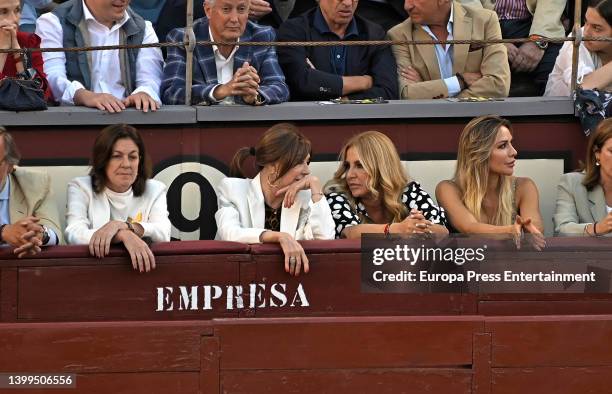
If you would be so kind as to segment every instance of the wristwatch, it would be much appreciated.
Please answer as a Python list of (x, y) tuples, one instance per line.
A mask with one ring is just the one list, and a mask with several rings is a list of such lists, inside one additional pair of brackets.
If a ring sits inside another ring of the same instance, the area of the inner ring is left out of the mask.
[(50, 235), (48, 229), (44, 226), (42, 226), (43, 231), (42, 234), (42, 245), (47, 245), (50, 239)]
[(544, 41), (541, 39), (545, 38), (545, 37), (537, 35), (531, 35), (529, 38), (538, 48), (542, 50), (546, 50), (548, 46), (548, 41)]
[(258, 92), (257, 94), (254, 102), (253, 105), (258, 106), (263, 105), (265, 102), (265, 98)]
[(540, 49), (542, 50), (546, 50), (548, 46), (548, 42), (546, 41), (534, 41), (535, 45)]

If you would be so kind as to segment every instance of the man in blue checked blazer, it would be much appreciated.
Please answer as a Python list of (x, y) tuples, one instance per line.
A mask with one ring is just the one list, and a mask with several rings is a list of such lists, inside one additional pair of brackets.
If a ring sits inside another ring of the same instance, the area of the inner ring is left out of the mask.
[[(231, 103), (256, 105), (281, 103), (288, 100), (289, 92), (273, 46), (212, 45), (214, 46), (196, 46), (194, 53), (192, 96), (192, 104), (200, 104)], [(248, 20), (249, 8), (249, 0), (206, 0), (204, 7), (206, 17), (195, 21), (193, 27), (196, 40), (201, 41), (209, 40), (228, 43), (274, 41), (276, 37), (273, 28), (260, 26)], [(169, 47), (164, 72), (164, 79), (161, 86), (162, 100), (165, 104), (184, 104), (185, 90), (186, 53), (183, 48)], [(184, 42), (184, 28), (171, 30), (167, 38), (167, 42)]]

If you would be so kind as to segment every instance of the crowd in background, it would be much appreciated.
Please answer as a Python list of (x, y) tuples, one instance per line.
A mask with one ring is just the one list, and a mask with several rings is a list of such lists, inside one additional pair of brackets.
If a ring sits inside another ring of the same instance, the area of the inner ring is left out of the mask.
[[(196, 46), (194, 53), (192, 104), (236, 103), (254, 105), (273, 104), (290, 100), (324, 100), (334, 98), (429, 99), (547, 95), (570, 96), (572, 43), (551, 43), (545, 39), (565, 37), (572, 25), (572, 3), (564, 0), (241, 0), (194, 1), (194, 32), (197, 40), (224, 42), (228, 45)], [(172, 46), (163, 51), (157, 48), (80, 52), (44, 52), (41, 59), (35, 51), (30, 59), (0, 53), (1, 76), (20, 74), (32, 65), (41, 81), (48, 97), (62, 105), (83, 105), (115, 113), (131, 106), (146, 111), (155, 110), (163, 104), (184, 104), (186, 53), (183, 48)], [(43, 47), (75, 47), (124, 44), (135, 45), (161, 42), (182, 43), (185, 37), (186, 0), (67, 0), (0, 0), (0, 48)], [(609, 89), (612, 84), (612, 42), (582, 42), (579, 49), (578, 83), (585, 89)], [(397, 40), (484, 40), (502, 38), (530, 38), (529, 42), (500, 44), (357, 46), (288, 46), (276, 47), (238, 45), (248, 41), (364, 41), (390, 39)], [(585, 3), (583, 35), (599, 37), (612, 37), (612, 0), (589, 0)]]

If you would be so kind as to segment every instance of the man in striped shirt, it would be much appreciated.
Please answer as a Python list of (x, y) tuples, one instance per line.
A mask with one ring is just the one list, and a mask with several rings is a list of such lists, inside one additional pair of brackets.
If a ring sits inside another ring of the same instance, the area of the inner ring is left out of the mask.
[[(494, 10), (498, 14), (503, 38), (518, 38), (533, 37), (534, 41), (521, 44), (506, 44), (512, 75), (512, 81), (509, 96), (542, 95), (549, 75), (553, 67), (561, 45), (538, 40), (538, 38), (560, 38), (565, 37), (565, 30), (561, 19), (567, 0), (480, 0), (481, 4), (486, 8)], [(465, 3), (478, 3), (478, 0), (461, 0)]]

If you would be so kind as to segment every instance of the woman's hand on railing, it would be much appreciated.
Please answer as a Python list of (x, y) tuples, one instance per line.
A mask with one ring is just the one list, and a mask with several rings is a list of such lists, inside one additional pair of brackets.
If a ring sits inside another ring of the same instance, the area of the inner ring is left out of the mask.
[(293, 276), (298, 276), (302, 270), (305, 274), (309, 272), (309, 261), (301, 245), (288, 233), (267, 230), (260, 233), (260, 241), (263, 243), (278, 243), (283, 251), (284, 257), (284, 267), (286, 272)]
[(91, 255), (100, 258), (107, 256), (110, 252), (110, 246), (113, 241), (113, 239), (118, 233), (120, 231), (128, 228), (126, 223), (118, 220), (112, 220), (107, 223), (96, 231), (92, 236), (89, 243), (89, 250)]
[(515, 221), (515, 223), (511, 226), (513, 239), (517, 249), (521, 249), (522, 236), (524, 232), (529, 233), (529, 236), (526, 238), (530, 245), (537, 250), (541, 251), (546, 245), (545, 237), (540, 231), (533, 223), (531, 218), (521, 218), (521, 216), (517, 215)]
[(431, 234), (432, 232), (431, 227), (433, 223), (425, 218), (422, 212), (413, 208), (410, 213), (402, 222), (396, 223), (391, 224), (390, 229), (391, 233), (414, 234)]
[(280, 233), (279, 239), (279, 243), (283, 251), (284, 255), (285, 271), (293, 276), (298, 276), (303, 269), (304, 274), (309, 272), (309, 261), (302, 247), (291, 235), (284, 233)]
[(156, 265), (154, 256), (148, 245), (135, 233), (129, 230), (120, 230), (117, 236), (117, 240), (123, 243), (130, 256), (131, 262), (134, 270), (138, 270), (140, 272), (148, 272), (155, 269)]

